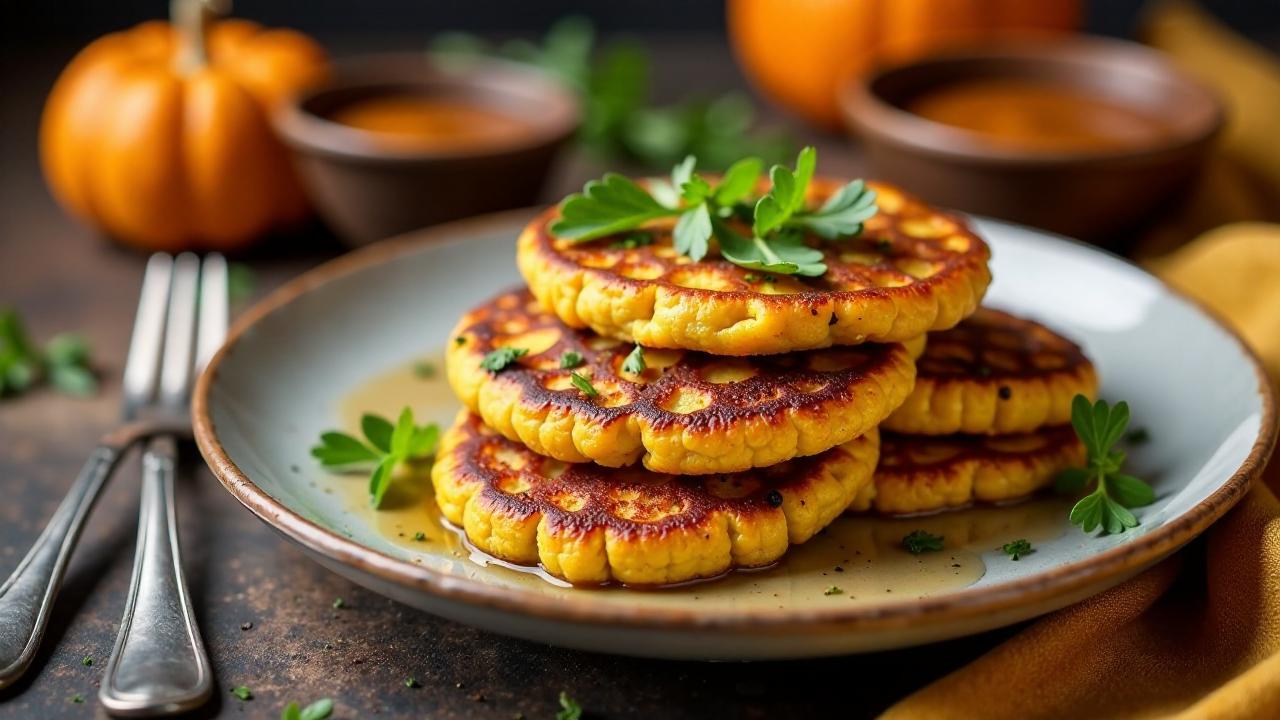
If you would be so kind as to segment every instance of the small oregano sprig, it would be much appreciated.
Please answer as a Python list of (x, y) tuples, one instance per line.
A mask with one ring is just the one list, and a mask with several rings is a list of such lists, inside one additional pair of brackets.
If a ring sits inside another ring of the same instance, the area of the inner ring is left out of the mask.
[[(587, 183), (582, 193), (569, 196), (561, 205), (559, 218), (551, 225), (551, 231), (559, 237), (580, 243), (635, 229), (660, 218), (678, 218), (672, 234), (673, 249), (697, 262), (708, 254), (712, 236), (718, 241), (722, 257), (744, 268), (782, 275), (822, 276), (827, 270), (821, 251), (805, 244), (804, 233), (811, 233), (827, 240), (840, 240), (861, 234), (864, 222), (877, 212), (876, 195), (860, 179), (847, 184), (816, 210), (805, 209), (806, 194), (816, 168), (816, 149), (806, 146), (798, 156), (794, 170), (776, 164), (769, 171), (771, 190), (753, 203), (749, 202), (764, 166), (758, 158), (743, 158), (729, 167), (716, 186), (694, 172), (697, 160), (690, 155), (673, 169), (670, 182), (652, 181), (649, 190), (614, 172)], [(731, 221), (750, 218), (750, 236), (737, 230)]]
[(435, 424), (415, 425), (412, 409), (405, 407), (394, 425), (388, 419), (372, 414), (364, 414), (361, 419), (361, 431), (364, 436), (364, 441), (345, 433), (334, 431), (322, 433), (319, 444), (311, 449), (311, 454), (325, 467), (354, 471), (372, 468), (369, 483), (369, 491), (372, 507), (379, 508), (390, 485), (395, 468), (404, 462), (428, 459), (434, 455), (438, 438), (438, 429)]
[(1122, 401), (1112, 406), (1101, 400), (1091, 404), (1084, 395), (1076, 395), (1072, 404), (1072, 426), (1088, 452), (1086, 467), (1069, 469), (1060, 474), (1054, 485), (1059, 492), (1077, 494), (1093, 483), (1094, 489), (1077, 502), (1070, 512), (1070, 522), (1088, 533), (1101, 526), (1107, 533), (1116, 534), (1138, 525), (1139, 521), (1129, 509), (1148, 505), (1154, 501), (1155, 493), (1147, 483), (1135, 477), (1120, 472), (1127, 455), (1114, 447), (1124, 436), (1130, 417), (1128, 405)]

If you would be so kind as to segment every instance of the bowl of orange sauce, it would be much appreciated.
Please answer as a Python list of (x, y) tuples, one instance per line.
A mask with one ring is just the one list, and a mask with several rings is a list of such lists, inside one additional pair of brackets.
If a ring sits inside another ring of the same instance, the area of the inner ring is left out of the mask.
[(421, 54), (371, 55), (338, 63), (329, 82), (295, 99), (277, 116), (277, 128), (294, 155), (295, 164), (317, 212), (340, 237), (357, 245), (440, 222), (536, 203), (560, 148), (576, 132), (582, 118), (576, 94), (545, 71), (496, 59), (444, 57)]
[(1123, 245), (1133, 230), (1155, 215), (1195, 178), (1224, 120), (1220, 99), (1173, 66), (1158, 52), (1130, 42), (1088, 37), (1010, 41), (978, 49), (960, 49), (877, 71), (842, 88), (841, 103), (849, 128), (863, 140), (874, 175), (908, 187), (933, 202), (966, 211), (993, 216), (1109, 245)]

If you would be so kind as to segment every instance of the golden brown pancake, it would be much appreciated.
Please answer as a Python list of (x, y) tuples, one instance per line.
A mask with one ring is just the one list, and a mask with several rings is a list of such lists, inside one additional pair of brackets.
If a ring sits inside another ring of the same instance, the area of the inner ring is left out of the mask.
[(883, 423), (885, 429), (908, 434), (943, 435), (955, 433), (998, 434), (1029, 432), (1043, 426), (1069, 423), (1072, 399), (1079, 393), (1093, 400), (1097, 394), (1098, 380), (1094, 367), (1078, 346), (1038, 323), (984, 307), (952, 330), (930, 334), (927, 348), (917, 362), (917, 382), (911, 396)]
[(615, 582), (631, 585), (660, 585), (716, 576), (734, 568), (764, 567), (778, 560), (792, 544), (803, 543), (839, 516), (869, 480), (876, 463), (878, 439), (876, 431), (819, 455), (745, 473), (691, 477), (660, 474), (637, 468), (611, 469), (592, 464), (568, 464), (541, 456), (485, 427), (478, 416), (464, 410), (442, 439), (432, 473), (436, 501), (444, 517), (462, 529), (477, 548), (506, 561), (528, 565), (540, 564), (550, 574), (581, 585)]
[[(655, 222), (648, 230), (655, 242), (639, 247), (625, 247), (615, 236), (578, 244), (552, 236), (547, 226), (558, 217), (558, 208), (549, 209), (529, 224), (518, 240), (518, 265), (536, 298), (570, 327), (594, 329), (599, 334), (655, 348), (687, 349), (732, 356), (769, 354), (868, 342), (901, 342), (928, 332), (949, 329), (976, 309), (990, 281), (988, 246), (957, 216), (940, 211), (888, 184), (868, 183), (878, 194), (879, 212), (867, 222), (861, 236), (841, 241), (810, 243), (823, 250), (828, 270), (823, 277), (771, 276), (723, 261), (715, 249), (697, 264), (675, 252), (671, 239), (672, 222)], [(818, 205), (843, 184), (815, 178), (809, 193), (809, 205)]]
[(1070, 426), (1058, 426), (1027, 434), (1000, 436), (914, 436), (884, 433), (879, 464), (872, 484), (865, 487), (849, 509), (855, 511), (873, 510), (886, 514), (911, 514), (967, 507), (974, 503), (1000, 503), (1020, 499), (1049, 484), (1062, 470), (1084, 465), (1085, 450)]
[[(616, 468), (641, 460), (650, 470), (680, 474), (736, 472), (822, 452), (874, 429), (910, 392), (915, 371), (911, 353), (903, 344), (873, 344), (749, 358), (723, 358), (695, 352), (649, 349), (644, 353), (645, 370), (637, 375), (623, 370), (624, 360), (635, 346), (569, 327), (542, 309), (525, 289), (502, 294), (463, 316), (445, 353), (449, 382), (461, 400), (501, 434), (549, 457), (569, 462), (591, 461)], [(481, 366), (484, 356), (497, 348), (521, 348), (529, 352), (496, 374)], [(573, 384), (572, 372), (587, 380), (598, 395), (592, 396)], [(561, 367), (566, 352), (580, 355), (581, 366)]]

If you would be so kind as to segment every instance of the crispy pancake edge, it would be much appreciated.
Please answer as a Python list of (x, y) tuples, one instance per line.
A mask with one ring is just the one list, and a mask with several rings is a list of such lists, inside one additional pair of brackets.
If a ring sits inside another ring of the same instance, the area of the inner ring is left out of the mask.
[[(713, 354), (738, 356), (776, 353), (866, 342), (901, 342), (928, 332), (952, 327), (977, 308), (991, 280), (988, 247), (959, 217), (929, 208), (929, 212), (953, 222), (970, 242), (969, 250), (952, 256), (940, 272), (902, 287), (878, 287), (855, 291), (815, 291), (774, 296), (750, 291), (715, 291), (681, 286), (667, 281), (634, 280), (572, 262), (554, 250), (547, 226), (558, 214), (556, 206), (543, 212), (524, 229), (517, 242), (517, 264), (536, 298), (571, 327), (590, 327), (598, 333), (651, 347), (698, 350)], [(811, 193), (820, 200), (841, 186), (838, 181), (814, 178)], [(922, 203), (912, 196), (881, 182), (871, 186), (900, 193), (903, 206)]]
[[(1084, 465), (1087, 453), (1070, 426), (1058, 426), (1027, 434), (1010, 436), (914, 436), (885, 433), (883, 440), (883, 454), (872, 484), (865, 487), (849, 508), (853, 512), (873, 511), (893, 515), (920, 513), (963, 508), (975, 503), (1000, 503), (1021, 499), (1046, 486), (1063, 470)], [(941, 462), (925, 465), (908, 462), (896, 467), (891, 465), (893, 458), (905, 458), (905, 449), (914, 444), (953, 445), (962, 444), (961, 452)], [(999, 452), (989, 449), (988, 443), (1014, 443), (1033, 436), (1044, 439), (1043, 448), (1013, 452)]]
[[(520, 291), (501, 294), (464, 315), (450, 336), (464, 342), (450, 341), (446, 351), (446, 376), (458, 397), (504, 437), (521, 442), (535, 452), (566, 462), (594, 462), (617, 468), (641, 460), (650, 470), (676, 474), (736, 472), (823, 452), (874, 429), (911, 391), (916, 370), (912, 350), (901, 344), (848, 349), (841, 352), (871, 355), (870, 367), (839, 370), (819, 375), (831, 385), (806, 394), (780, 385), (778, 398), (748, 407), (715, 402), (709, 407), (682, 414), (663, 409), (659, 397), (616, 407), (603, 407), (575, 389), (549, 390), (541, 381), (551, 373), (564, 374), (568, 371), (538, 371), (520, 364), (537, 360), (544, 354), (558, 355), (564, 342), (581, 343), (581, 334), (549, 315), (562, 339), (541, 353), (526, 357), (502, 373), (493, 374), (480, 367), (481, 358), (493, 348), (490, 313), (498, 313), (501, 299), (516, 296), (522, 308), (532, 297)], [(648, 384), (649, 390), (675, 393), (686, 387), (678, 382)], [(708, 392), (723, 393), (734, 401), (736, 382), (713, 386)], [(715, 362), (714, 358), (698, 354), (689, 363)], [(588, 357), (609, 352), (578, 347)]]
[[(484, 427), (479, 416), (464, 410), (442, 438), (432, 477), (436, 501), (445, 518), (462, 529), (475, 547), (503, 560), (526, 565), (539, 564), (551, 574), (577, 584), (623, 583), (630, 585), (657, 585), (714, 577), (734, 568), (764, 567), (780, 559), (791, 544), (803, 543), (836, 519), (870, 481), (878, 457), (879, 437), (876, 431), (814, 457), (797, 460), (775, 471), (759, 470), (737, 476), (670, 477), (663, 491), (650, 490), (645, 481), (659, 476), (640, 469), (608, 469), (593, 465), (564, 465), (539, 456)], [(649, 522), (619, 517), (630, 498), (653, 501), (655, 495), (683, 502), (680, 513)], [(538, 476), (530, 478), (517, 469), (499, 473), (484, 454), (504, 454), (504, 462), (539, 462)], [(705, 493), (703, 483), (733, 483), (738, 478), (749, 491), (739, 498), (722, 498)], [(534, 486), (543, 469), (555, 467), (561, 472), (543, 486)], [(524, 490), (514, 495), (500, 488), (504, 486)]]
[[(1079, 346), (1040, 323), (992, 309), (983, 308), (978, 311), (985, 319), (1003, 325), (1006, 330), (1018, 332), (1029, 329), (1052, 336), (1057, 347), (1053, 354), (1063, 357), (1064, 368), (1051, 370), (1034, 368), (1012, 371), (993, 368), (984, 374), (943, 374), (930, 371), (930, 351), (939, 352), (946, 346), (947, 338), (935, 336), (920, 359), (915, 387), (904, 403), (882, 424), (884, 429), (906, 434), (930, 435), (971, 434), (1006, 434), (1031, 432), (1039, 428), (1071, 422), (1071, 402), (1076, 394), (1083, 394), (1092, 401), (1097, 396), (1099, 380), (1095, 368)], [(938, 334), (944, 336), (962, 329), (976, 318), (976, 314), (954, 329)], [(1041, 349), (1037, 347), (1022, 347), (1020, 353)]]

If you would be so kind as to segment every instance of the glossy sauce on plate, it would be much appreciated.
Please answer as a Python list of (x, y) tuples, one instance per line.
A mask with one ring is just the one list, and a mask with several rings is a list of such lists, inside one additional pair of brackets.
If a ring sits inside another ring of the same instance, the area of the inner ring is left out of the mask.
[(335, 110), (328, 117), (335, 122), (379, 136), (379, 141), (419, 149), (469, 149), (487, 146), (502, 146), (526, 137), (533, 131), (531, 125), (510, 114), (478, 104), (457, 99), (410, 94), (388, 94), (358, 100)]
[(1058, 84), (1010, 78), (980, 78), (952, 82), (924, 92), (909, 102), (904, 109), (927, 119), (973, 132), (994, 144), (1016, 149), (1050, 151), (1102, 151), (1130, 149), (1156, 145), (1172, 133), (1172, 128), (1160, 118), (1144, 110), (1089, 91)]
[[(843, 516), (807, 543), (794, 547), (775, 565), (762, 569), (734, 571), (717, 578), (660, 588), (593, 587), (584, 591), (618, 595), (642, 590), (653, 596), (701, 600), (736, 606), (782, 606), (798, 597), (810, 602), (881, 603), (892, 600), (919, 598), (967, 587), (981, 578), (987, 569), (981, 556), (1021, 537), (1036, 543), (1059, 536), (1069, 503), (1049, 496), (1002, 508), (985, 507), (921, 517), (903, 518)], [(498, 581), (550, 593), (583, 592), (535, 567), (516, 566), (476, 551), (459, 531), (445, 521), (434, 504), (428, 464), (402, 469), (379, 511), (369, 506), (365, 474), (330, 475), (325, 489), (341, 495), (351, 515), (418, 562), (436, 563), (442, 556)], [(444, 378), (442, 362), (432, 359), (433, 373), (426, 378), (410, 364), (374, 377), (347, 395), (339, 409), (343, 429), (356, 434), (362, 413), (373, 412), (394, 418), (407, 403), (420, 423), (429, 420), (448, 425), (459, 406)], [(902, 548), (902, 537), (917, 529), (944, 536), (945, 550), (912, 555)], [(995, 562), (1014, 562), (1000, 555)]]

